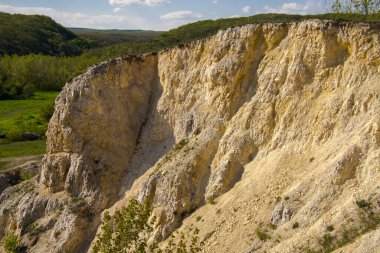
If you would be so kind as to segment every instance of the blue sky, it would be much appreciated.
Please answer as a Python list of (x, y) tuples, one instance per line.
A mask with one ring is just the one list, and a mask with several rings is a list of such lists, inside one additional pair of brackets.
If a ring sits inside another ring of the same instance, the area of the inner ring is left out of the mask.
[(324, 11), (324, 0), (274, 0), (270, 1), (258, 0), (0, 0), (0, 11), (12, 13), (33, 14), (41, 14), (49, 16), (65, 26), (70, 27), (81, 27), (107, 29), (135, 29), (158, 30), (166, 30), (177, 27), (180, 25), (201, 20), (253, 15), (259, 13), (277, 12), (278, 13), (298, 13), (302, 14), (311, 13), (319, 13)]

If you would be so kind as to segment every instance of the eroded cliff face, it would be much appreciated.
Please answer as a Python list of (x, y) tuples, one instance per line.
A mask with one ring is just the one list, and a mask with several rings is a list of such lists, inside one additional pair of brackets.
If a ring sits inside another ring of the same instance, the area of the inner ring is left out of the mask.
[[(356, 200), (380, 201), (380, 113), (380, 38), (378, 26), (310, 20), (301, 23), (249, 25), (221, 31), (213, 37), (147, 56), (115, 60), (98, 65), (66, 85), (56, 102), (56, 109), (48, 130), (48, 148), (39, 176), (35, 180), (6, 190), (0, 197), (0, 235), (17, 232), (32, 252), (76, 252), (87, 251), (96, 233), (102, 211), (108, 209), (112, 211), (124, 205), (132, 197), (151, 200), (154, 206), (153, 214), (158, 218), (155, 227), (154, 238), (159, 241), (165, 240), (176, 229), (186, 232), (193, 226), (197, 226), (205, 243), (204, 252), (247, 252), (251, 251), (298, 252), (319, 247), (317, 238), (323, 237), (327, 226), (334, 225), (336, 233), (359, 222)], [(354, 239), (343, 251), (376, 252), (379, 248), (380, 229)], [(270, 223), (278, 226), (269, 232), (271, 239), (265, 242), (258, 240), (255, 232)]]

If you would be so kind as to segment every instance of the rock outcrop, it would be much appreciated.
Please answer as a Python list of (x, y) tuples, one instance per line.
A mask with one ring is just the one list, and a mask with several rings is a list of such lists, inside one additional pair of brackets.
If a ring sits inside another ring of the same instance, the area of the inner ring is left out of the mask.
[[(113, 210), (124, 205), (132, 196), (142, 201), (148, 198), (154, 205), (153, 213), (157, 218), (154, 234), (156, 241), (164, 240), (177, 229), (186, 232), (194, 224), (200, 228), (204, 243), (204, 252), (299, 252), (320, 247), (316, 238), (323, 237), (327, 226), (334, 226), (336, 235), (359, 222), (356, 201), (364, 199), (374, 202), (380, 199), (380, 115), (380, 29), (377, 25), (311, 20), (289, 24), (256, 24), (224, 30), (212, 37), (150, 55), (114, 60), (95, 66), (66, 85), (56, 101), (56, 108), (47, 133), (48, 148), (38, 177), (4, 191), (0, 198), (0, 237), (13, 233), (20, 235), (23, 243), (32, 252), (84, 252), (88, 250), (100, 224), (101, 214), (105, 209)], [(380, 247), (378, 242), (379, 226), (364, 236), (355, 238), (344, 246), (347, 251), (374, 252)], [(262, 242), (254, 235), (270, 223), (278, 229), (266, 231), (271, 239)], [(203, 217), (202, 224), (198, 223), (198, 217)]]

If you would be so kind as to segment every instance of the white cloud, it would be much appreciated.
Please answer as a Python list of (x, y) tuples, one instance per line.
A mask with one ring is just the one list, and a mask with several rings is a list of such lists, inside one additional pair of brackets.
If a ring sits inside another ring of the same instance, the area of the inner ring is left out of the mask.
[(233, 15), (228, 18), (240, 18), (242, 16), (238, 15)]
[(203, 16), (199, 13), (190, 11), (174, 11), (176, 12), (171, 12), (160, 16), (161, 19), (166, 20), (186, 20), (199, 19)]
[(117, 15), (89, 15), (81, 13), (63, 12), (57, 10), (52, 8), (38, 7), (18, 7), (0, 4), (0, 11), (11, 13), (26, 14), (38, 14), (52, 17), (56, 21), (68, 27), (85, 27), (102, 28), (105, 26), (123, 22), (128, 20), (126, 17)]
[(153, 6), (161, 4), (167, 4), (171, 2), (168, 0), (145, 0), (146, 5), (151, 6)]
[(217, 4), (219, 3), (218, 0), (213, 0), (212, 3)]
[(303, 3), (289, 2), (285, 3), (278, 7), (265, 6), (264, 8), (264, 12), (267, 13), (278, 13), (299, 14), (304, 14), (321, 12), (323, 9), (323, 4), (321, 0), (310, 0)]
[(122, 11), (124, 11), (119, 7), (115, 8), (113, 11), (114, 13), (118, 13)]
[(246, 13), (250, 13), (251, 11), (251, 7), (249, 6), (244, 6), (242, 9), (243, 12)]
[(167, 4), (171, 2), (168, 0), (109, 0), (109, 3), (112, 5), (139, 5), (154, 6), (162, 4)]

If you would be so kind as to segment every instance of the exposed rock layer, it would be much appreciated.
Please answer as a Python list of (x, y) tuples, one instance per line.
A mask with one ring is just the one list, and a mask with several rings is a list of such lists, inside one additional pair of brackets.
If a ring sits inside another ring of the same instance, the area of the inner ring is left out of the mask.
[[(300, 23), (251, 25), (221, 31), (213, 37), (144, 57), (118, 59), (98, 65), (66, 85), (56, 102), (56, 109), (48, 130), (48, 148), (37, 183), (31, 182), (6, 190), (1, 197), (0, 237), (14, 230), (23, 236), (23, 242), (31, 247), (31, 253), (47, 248), (51, 252), (73, 252), (86, 251), (94, 237), (103, 209), (121, 207), (131, 196), (154, 201), (154, 214), (158, 219), (155, 229), (155, 238), (162, 241), (180, 226), (184, 231), (197, 222), (195, 217), (204, 217), (203, 224), (198, 224), (205, 239), (205, 252), (246, 252), (252, 250), (280, 252), (297, 252), (309, 247), (318, 247), (315, 237), (322, 236), (327, 224), (339, 227), (342, 220), (355, 217), (355, 200), (366, 199), (373, 201), (380, 198), (380, 155), (379, 151), (380, 139), (380, 57), (379, 27), (373, 25), (340, 23), (312, 20)], [(347, 250), (362, 249), (368, 245), (369, 252), (378, 249), (378, 230), (348, 246)], [(262, 224), (270, 222), (278, 226), (270, 241), (264, 243), (252, 237)], [(36, 226), (40, 228), (37, 239), (30, 230)], [(300, 225), (300, 229), (290, 229), (295, 221)], [(16, 212), (17, 216), (11, 217), (8, 212)], [(216, 199), (216, 205), (206, 205)], [(30, 186), (30, 191), (20, 190)]]

